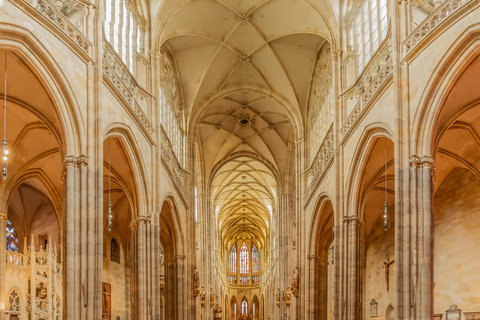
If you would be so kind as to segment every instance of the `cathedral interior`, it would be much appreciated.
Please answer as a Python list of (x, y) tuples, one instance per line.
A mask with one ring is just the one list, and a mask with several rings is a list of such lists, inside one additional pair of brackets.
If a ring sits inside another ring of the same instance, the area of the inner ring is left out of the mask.
[(480, 320), (480, 54), (480, 0), (0, 0), (0, 134), (1, 145), (0, 212), (0, 320), (393, 320)]

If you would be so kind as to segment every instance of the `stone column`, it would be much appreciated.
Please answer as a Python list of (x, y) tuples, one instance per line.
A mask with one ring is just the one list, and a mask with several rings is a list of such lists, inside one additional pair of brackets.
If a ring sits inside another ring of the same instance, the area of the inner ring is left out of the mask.
[(66, 319), (75, 319), (76, 310), (78, 310), (78, 307), (75, 302), (75, 275), (76, 271), (75, 266), (75, 195), (75, 168), (77, 164), (77, 159), (73, 156), (68, 156), (64, 158), (65, 186), (65, 200), (66, 205), (65, 222), (65, 256), (64, 263), (65, 303)]
[(412, 231), (412, 236), (416, 235), (414, 246), (418, 248), (417, 252), (412, 253), (416, 261), (414, 265), (416, 272), (413, 276), (415, 289), (412, 304), (415, 303), (418, 313), (418, 319), (433, 319), (433, 297), (432, 293), (433, 289), (433, 227), (432, 223), (433, 219), (432, 209), (433, 195), (433, 177), (435, 172), (434, 159), (430, 156), (419, 157), (414, 155), (410, 158), (411, 174), (415, 181), (412, 181), (412, 193), (415, 192), (416, 196), (416, 203), (412, 204), (412, 213), (417, 213), (414, 218), (417, 222), (417, 227)]
[(146, 319), (147, 315), (146, 310), (146, 248), (146, 234), (147, 224), (149, 224), (149, 218), (142, 216), (137, 219), (137, 285), (137, 311), (136, 315), (137, 319), (142, 320)]
[(319, 311), (318, 294), (317, 290), (318, 286), (318, 281), (317, 277), (318, 273), (318, 256), (314, 255), (307, 255), (308, 263), (308, 274), (309, 278), (308, 287), (308, 299), (306, 302), (307, 315), (307, 319), (314, 320), (318, 318)]
[[(185, 265), (186, 255), (178, 255), (174, 257), (174, 264), (175, 262), (174, 268), (175, 288), (175, 292), (176, 320), (183, 320), (185, 319), (184, 315), (185, 311), (186, 299), (186, 293), (184, 289), (185, 275)], [(206, 300), (205, 310), (209, 310), (208, 299)], [(209, 296), (209, 290), (204, 293)]]
[(346, 240), (345, 244), (346, 248), (346, 289), (345, 293), (346, 303), (346, 319), (351, 320), (356, 320), (358, 317), (359, 287), (358, 282), (360, 275), (359, 262), (358, 262), (361, 256), (359, 250), (359, 226), (361, 229), (362, 223), (356, 216), (347, 216), (343, 218), (346, 232)]
[(8, 218), (6, 213), (2, 212), (0, 215), (0, 302), (4, 301), (7, 306), (6, 299), (5, 285), (6, 267), (6, 258), (5, 260), (6, 252), (6, 227)]

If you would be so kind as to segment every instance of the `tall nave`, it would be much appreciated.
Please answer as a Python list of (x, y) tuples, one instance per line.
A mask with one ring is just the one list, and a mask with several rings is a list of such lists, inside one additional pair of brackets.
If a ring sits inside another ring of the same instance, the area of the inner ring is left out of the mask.
[(0, 320), (480, 320), (480, 79), (480, 0), (0, 0), (0, 123)]

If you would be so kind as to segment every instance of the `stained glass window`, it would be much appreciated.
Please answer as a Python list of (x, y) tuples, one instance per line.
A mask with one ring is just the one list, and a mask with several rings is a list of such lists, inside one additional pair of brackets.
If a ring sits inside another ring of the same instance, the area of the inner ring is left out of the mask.
[(18, 240), (16, 232), (13, 226), (9, 220), (7, 223), (6, 230), (7, 246), (7, 250), (10, 251), (18, 253)]
[(248, 314), (248, 304), (246, 300), (243, 300), (242, 303), (241, 307), (242, 309), (242, 317), (246, 317)]
[(260, 258), (257, 247), (256, 248), (255, 244), (252, 244), (252, 273), (256, 273), (260, 272)]
[(249, 258), (248, 249), (245, 243), (244, 242), (240, 250), (240, 273), (243, 274), (248, 274), (249, 272)]
[(237, 247), (235, 243), (231, 249), (230, 256), (230, 273), (236, 273), (237, 271)]

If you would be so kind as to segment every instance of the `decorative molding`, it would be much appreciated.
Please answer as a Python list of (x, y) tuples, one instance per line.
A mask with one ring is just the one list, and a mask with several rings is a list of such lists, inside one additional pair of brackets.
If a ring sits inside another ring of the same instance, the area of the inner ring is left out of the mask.
[(425, 155), (425, 156), (420, 157), (414, 154), (409, 158), (410, 167), (419, 169), (428, 167), (430, 170), (431, 175), (434, 180), (435, 177), (436, 170), (435, 163), (435, 162), (432, 156)]
[(354, 125), (357, 121), (368, 109), (373, 98), (387, 81), (393, 73), (393, 67), (388, 46), (385, 46), (383, 50), (375, 57), (375, 61), (373, 61), (365, 72), (361, 80), (357, 85), (355, 89), (355, 93), (359, 99), (357, 103), (341, 128), (340, 133), (343, 138), (347, 136), (349, 132), (353, 129)]
[(135, 98), (141, 96), (142, 89), (137, 84), (133, 77), (108, 43), (104, 40), (103, 61), (103, 72), (104, 76), (121, 97), (130, 112), (141, 127), (152, 140), (154, 131), (150, 122), (140, 106), (136, 103)]
[(406, 39), (403, 44), (403, 52), (404, 58), (409, 53), (424, 39), (436, 29), (445, 21), (451, 16), (455, 14), (460, 9), (471, 2), (474, 2), (474, 0), (446, 0), (427, 17)]
[(311, 177), (311, 179), (307, 188), (307, 191), (304, 196), (304, 201), (307, 202), (311, 197), (315, 191), (333, 160), (334, 154), (334, 143), (333, 126), (331, 126), (325, 137), (313, 162), (311, 166), (307, 171), (307, 182)]
[(188, 199), (187, 195), (184, 188), (184, 184), (187, 176), (187, 172), (182, 169), (180, 164), (177, 159), (174, 152), (169, 140), (163, 130), (160, 130), (161, 136), (161, 158), (171, 176), (173, 182), (175, 186), (178, 190), (180, 194), (184, 199)]
[(78, 168), (79, 167), (84, 167), (88, 165), (88, 158), (87, 156), (83, 154), (77, 157), (76, 157), (72, 155), (66, 155), (64, 159), (63, 164), (60, 175), (61, 180), (64, 181), (66, 177), (67, 168), (70, 167)]
[(184, 260), (186, 259), (186, 255), (176, 255), (175, 257), (174, 255), (174, 260)]
[(51, 23), (57, 28), (69, 39), (84, 53), (88, 56), (91, 51), (92, 45), (89, 41), (61, 11), (57, 8), (53, 2), (46, 0), (22, 0), (22, 2), (39, 14), (45, 19)]

